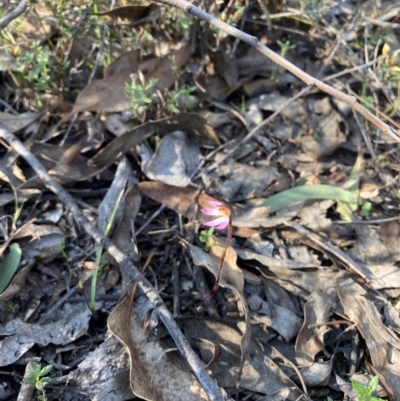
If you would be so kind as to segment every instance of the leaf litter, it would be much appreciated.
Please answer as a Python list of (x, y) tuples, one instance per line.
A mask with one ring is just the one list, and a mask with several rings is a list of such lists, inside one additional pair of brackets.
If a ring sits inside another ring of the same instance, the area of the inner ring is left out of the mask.
[[(87, 16), (113, 22), (107, 26), (124, 42), (119, 18), (137, 25), (138, 47), (113, 42), (107, 62), (94, 79), (76, 88), (80, 65), (87, 72), (85, 57), (79, 60), (76, 40), (65, 57), (78, 63), (65, 69), (65, 81), (75, 88), (73, 95), (60, 92), (54, 95), (66, 108), (46, 108), (50, 93), (22, 91), (22, 103), (15, 95), (17, 88), (1, 82), (0, 89), (6, 106), (1, 102), (0, 123), (23, 139), (51, 175), (70, 191), (92, 223), (105, 230), (119, 195), (123, 193), (109, 237), (144, 271), (176, 317), (177, 324), (227, 398), (258, 400), (340, 399), (354, 396), (351, 379), (367, 384), (377, 374), (380, 382), (379, 396), (398, 400), (400, 363), (400, 285), (398, 244), (399, 222), (385, 219), (398, 217), (397, 148), (376, 136), (371, 126), (360, 124), (342, 103), (315, 92), (293, 102), (259, 130), (256, 139), (240, 143), (252, 128), (286, 104), (301, 88), (297, 79), (243, 43), (233, 51), (233, 38), (217, 36), (199, 23), (196, 27), (209, 44), (180, 32), (179, 39), (166, 28), (162, 39), (147, 20), (180, 19), (155, 5), (129, 5), (121, 0), (114, 9), (88, 10)], [(2, 368), (21, 373), (28, 358), (37, 357), (57, 370), (45, 394), (50, 399), (71, 399), (78, 393), (85, 399), (207, 399), (207, 394), (190, 372), (187, 364), (142, 293), (137, 290), (133, 302), (123, 296), (131, 291), (132, 282), (118, 271), (118, 263), (109, 255), (103, 254), (95, 311), (88, 310), (78, 281), (89, 272), (78, 273), (79, 262), (92, 260), (97, 248), (53, 195), (45, 191), (41, 181), (13, 150), (1, 146), (1, 270), (7, 270), (0, 281), (0, 361)], [(297, 44), (283, 55), (301, 68), (317, 69), (325, 59), (324, 50), (349, 22), (329, 1), (315, 14), (293, 1), (276, 26), (260, 4), (249, 7), (255, 26), (244, 26), (263, 41), (267, 38), (282, 56), (285, 45)], [(208, 218), (201, 213), (209, 201), (223, 202), (233, 211), (233, 238), (227, 250), (220, 290), (203, 304), (203, 296), (213, 284), (223, 249), (224, 235), (212, 233), (206, 247), (198, 239)], [(10, 31), (13, 38), (0, 54), (16, 54), (13, 64), (18, 63), (18, 48), (26, 37), (47, 46), (48, 34), (63, 32), (53, 10), (41, 4), (39, 19), (29, 10), (19, 31)], [(392, 61), (386, 61), (386, 71), (378, 61), (372, 69), (374, 76), (367, 84), (361, 68), (354, 71), (352, 80), (340, 76), (341, 84), (363, 99), (391, 99), (391, 81), (387, 80)], [(142, 122), (132, 112), (132, 100), (125, 96), (125, 85), (136, 79), (140, 70), (146, 82), (157, 78), (153, 99)], [(383, 26), (368, 7), (349, 0), (346, 4), (370, 14), (354, 14), (353, 41), (367, 27), (378, 35), (393, 36), (395, 17), (387, 14)], [(328, 62), (332, 73), (363, 64), (354, 55), (349, 38), (341, 37), (346, 45)], [(196, 84), (194, 111), (183, 105), (175, 114), (168, 109), (171, 93), (186, 90)], [(3, 388), (19, 392), (15, 380), (1, 372)], [(397, 107), (395, 103), (379, 111), (397, 123)], [(232, 159), (213, 168), (236, 143), (242, 144)], [(58, 52), (68, 52), (60, 36), (53, 36)], [(85, 39), (101, 53), (97, 33)], [(268, 14), (284, 11), (268, 3)], [(19, 69), (6, 67), (3, 74), (17, 73)], [(60, 130), (64, 135), (71, 120), (70, 133), (60, 140)], [(212, 12), (219, 13), (226, 5), (218, 4)], [(359, 132), (367, 132), (367, 143)], [(322, 18), (314, 27), (313, 18)], [(153, 51), (145, 51), (148, 42)], [(82, 287), (89, 294), (88, 283)]]

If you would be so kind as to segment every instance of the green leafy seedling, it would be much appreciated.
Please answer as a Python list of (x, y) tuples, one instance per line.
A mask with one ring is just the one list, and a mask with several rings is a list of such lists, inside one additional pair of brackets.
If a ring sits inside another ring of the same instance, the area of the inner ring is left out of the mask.
[(166, 102), (168, 111), (172, 114), (176, 114), (180, 113), (182, 109), (191, 109), (196, 103), (196, 98), (191, 95), (197, 90), (197, 86), (185, 86), (180, 89), (173, 91), (169, 91), (167, 96), (167, 100)]
[(217, 245), (212, 240), (213, 235), (215, 230), (214, 227), (209, 228), (211, 229), (201, 231), (199, 238), (200, 241), (205, 244), (206, 248), (212, 248), (210, 247)]
[(159, 79), (151, 79), (150, 81), (146, 82), (145, 78), (142, 72), (138, 70), (137, 76), (134, 76), (131, 82), (126, 84), (124, 89), (125, 95), (131, 102), (132, 111), (135, 116), (140, 122), (142, 125), (145, 121), (146, 113), (148, 107), (157, 99), (156, 88), (157, 83)]
[(353, 380), (351, 382), (353, 388), (357, 394), (358, 396), (359, 401), (384, 401), (383, 399), (376, 397), (373, 396), (377, 389), (378, 388), (379, 380), (378, 376), (374, 376), (371, 380), (368, 386), (364, 386), (363, 384), (357, 381)]
[(39, 400), (44, 401), (47, 399), (44, 393), (44, 388), (48, 383), (51, 379), (49, 377), (45, 377), (52, 371), (53, 365), (48, 365), (43, 368), (42, 369), (41, 364), (31, 361), (29, 363), (29, 367), (31, 371), (31, 375), (30, 375), (23, 380), (23, 384), (34, 384), (35, 388), (43, 392), (43, 395), (39, 396)]

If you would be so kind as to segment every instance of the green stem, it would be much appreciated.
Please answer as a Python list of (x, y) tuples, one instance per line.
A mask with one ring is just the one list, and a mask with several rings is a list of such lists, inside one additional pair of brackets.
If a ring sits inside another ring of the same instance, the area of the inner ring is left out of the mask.
[[(91, 286), (90, 308), (93, 312), (95, 309), (96, 286), (99, 272), (99, 267), (93, 271)], [(105, 236), (108, 236), (112, 226), (117, 211), (123, 195), (125, 190), (121, 190), (113, 209), (109, 222), (107, 224), (104, 232)], [(101, 245), (96, 252), (96, 257), (95, 262), (98, 266), (100, 265), (103, 248)]]

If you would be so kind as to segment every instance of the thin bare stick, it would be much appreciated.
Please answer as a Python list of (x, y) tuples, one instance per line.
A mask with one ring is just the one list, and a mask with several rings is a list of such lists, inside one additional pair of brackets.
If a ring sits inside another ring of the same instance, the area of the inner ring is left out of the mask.
[(345, 102), (371, 122), (381, 131), (387, 134), (400, 143), (400, 137), (396, 131), (390, 127), (380, 119), (374, 115), (357, 102), (355, 97), (346, 94), (330, 86), (306, 73), (299, 68), (264, 45), (255, 37), (245, 33), (223, 22), (184, 0), (157, 0), (158, 2), (170, 5), (180, 9), (222, 30), (230, 35), (238, 38), (252, 46), (276, 63), (289, 71), (309, 86), (314, 86), (326, 93)]
[(104, 236), (102, 232), (92, 225), (81, 211), (70, 194), (57, 182), (50, 176), (45, 168), (33, 154), (10, 132), (0, 124), (0, 138), (4, 139), (15, 151), (27, 161), (47, 188), (58, 196), (75, 220), (78, 226), (82, 228), (100, 245), (112, 255), (126, 275), (128, 277), (137, 284), (147, 297), (170, 334), (182, 355), (189, 365), (197, 379), (204, 389), (211, 401), (223, 401), (224, 398), (216, 383), (207, 373), (202, 363), (190, 346), (187, 340), (177, 325), (163, 301), (155, 289), (131, 261), (108, 238)]
[[(264, 127), (269, 123), (276, 117), (285, 109), (292, 103), (298, 99), (304, 96), (313, 88), (309, 86), (304, 88), (294, 96), (292, 97), (272, 114), (251, 130), (241, 141), (222, 157), (217, 161), (207, 168), (208, 173), (213, 170), (223, 163), (228, 159), (234, 155), (238, 149), (242, 148), (244, 144), (257, 135), (258, 131)], [(321, 68), (317, 75), (317, 79), (322, 75), (328, 64), (330, 59), (332, 59), (338, 48), (343, 39), (344, 40), (341, 36), (335, 45), (330, 55)], [(343, 36), (345, 36), (349, 33), (356, 22), (355, 18), (347, 29)], [(325, 81), (330, 79), (330, 75), (323, 80)]]
[(10, 12), (1, 19), (0, 20), (0, 30), (3, 29), (27, 10), (28, 2), (27, 0), (24, 0), (20, 2), (20, 3), (14, 10)]

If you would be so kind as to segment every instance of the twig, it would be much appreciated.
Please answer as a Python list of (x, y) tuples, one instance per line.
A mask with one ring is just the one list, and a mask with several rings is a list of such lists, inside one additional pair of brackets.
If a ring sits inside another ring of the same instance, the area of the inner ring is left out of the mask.
[(103, 235), (103, 233), (91, 224), (81, 211), (70, 194), (58, 183), (50, 176), (44, 167), (34, 155), (11, 133), (0, 124), (0, 137), (10, 144), (14, 150), (27, 161), (47, 188), (59, 197), (74, 218), (78, 226), (83, 228), (94, 240), (113, 256), (126, 276), (138, 285), (147, 297), (171, 336), (174, 340), (180, 352), (191, 368), (194, 374), (212, 401), (223, 401), (224, 398), (215, 381), (207, 373), (202, 363), (190, 346), (187, 340), (172, 317), (166, 306), (157, 292), (150, 283), (130, 260), (115, 246), (113, 242)]
[(255, 48), (280, 66), (288, 70), (309, 86), (314, 86), (326, 93), (345, 102), (371, 122), (381, 131), (389, 135), (400, 144), (400, 136), (384, 122), (370, 112), (357, 102), (355, 97), (346, 94), (309, 75), (299, 68), (264, 45), (255, 37), (245, 33), (223, 22), (184, 0), (157, 0), (158, 2), (170, 5), (180, 9), (203, 20), (229, 34), (242, 40)]
[(0, 20), (0, 30), (3, 29), (27, 10), (28, 2), (27, 0), (24, 0), (20, 2), (20, 3), (14, 10), (10, 12), (1, 19)]
[[(292, 103), (296, 100), (304, 96), (313, 88), (309, 86), (304, 88), (294, 96), (292, 97), (284, 104), (272, 114), (259, 124), (252, 129), (242, 140), (227, 153), (221, 158), (216, 162), (209, 166), (207, 170), (209, 172), (213, 170), (228, 159), (239, 149), (243, 147), (243, 145), (258, 134), (258, 131), (269, 123), (276, 117), (286, 108)], [(344, 39), (340, 37), (331, 53), (317, 74), (317, 79), (321, 76), (327, 66), (329, 61), (331, 60), (338, 49), (340, 44)], [(356, 21), (354, 19), (346, 30), (345, 34), (342, 36), (346, 36), (350, 32)], [(327, 81), (338, 76), (338, 74), (334, 74), (324, 78), (323, 81)], [(349, 69), (348, 72), (350, 72), (354, 69)], [(359, 69), (360, 67), (355, 68)]]

